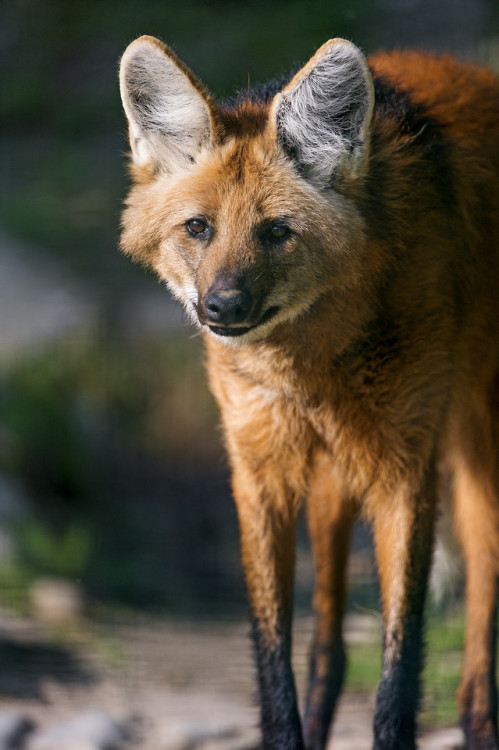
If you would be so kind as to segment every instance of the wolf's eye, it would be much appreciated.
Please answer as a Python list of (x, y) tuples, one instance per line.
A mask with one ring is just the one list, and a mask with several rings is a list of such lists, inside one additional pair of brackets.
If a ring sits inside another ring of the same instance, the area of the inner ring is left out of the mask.
[(198, 236), (207, 230), (207, 223), (200, 219), (191, 219), (186, 222), (187, 230), (194, 236)]
[(282, 239), (288, 235), (290, 230), (286, 225), (282, 224), (275, 223), (271, 225), (268, 235), (271, 239), (278, 240)]

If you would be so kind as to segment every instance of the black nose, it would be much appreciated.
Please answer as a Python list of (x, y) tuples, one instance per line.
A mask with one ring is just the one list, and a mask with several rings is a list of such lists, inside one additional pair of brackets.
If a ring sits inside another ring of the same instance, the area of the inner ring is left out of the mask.
[(203, 308), (209, 322), (221, 325), (227, 325), (245, 322), (249, 316), (253, 303), (253, 298), (248, 290), (218, 288), (208, 293), (205, 297), (203, 303)]

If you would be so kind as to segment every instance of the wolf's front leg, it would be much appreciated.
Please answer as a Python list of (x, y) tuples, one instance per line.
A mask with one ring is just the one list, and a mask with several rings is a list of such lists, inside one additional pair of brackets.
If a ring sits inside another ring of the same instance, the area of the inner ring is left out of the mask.
[(239, 517), (242, 553), (251, 611), (252, 629), (256, 655), (264, 750), (304, 750), (294, 679), (291, 666), (291, 640), (295, 547), (295, 522), (297, 506), (288, 495), (284, 486), (273, 476), (266, 481), (264, 472), (256, 473), (239, 461), (234, 468), (233, 481), (234, 493)]
[(423, 620), (425, 596), (431, 557), (436, 500), (435, 472), (428, 469), (422, 481), (403, 482), (395, 492), (380, 491), (371, 501), (383, 609), (384, 645), (382, 672), (377, 694), (374, 722), (374, 750), (415, 750), (416, 717), (420, 694), (420, 675), (423, 658)]

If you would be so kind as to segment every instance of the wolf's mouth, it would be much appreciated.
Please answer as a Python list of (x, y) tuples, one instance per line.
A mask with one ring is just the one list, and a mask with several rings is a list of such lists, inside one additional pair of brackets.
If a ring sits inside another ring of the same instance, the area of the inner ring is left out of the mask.
[(270, 320), (278, 313), (280, 308), (275, 306), (268, 309), (260, 319), (258, 322), (251, 326), (243, 327), (211, 326), (213, 325), (208, 326), (212, 332), (220, 336), (225, 336), (236, 337), (241, 336), (257, 328)]

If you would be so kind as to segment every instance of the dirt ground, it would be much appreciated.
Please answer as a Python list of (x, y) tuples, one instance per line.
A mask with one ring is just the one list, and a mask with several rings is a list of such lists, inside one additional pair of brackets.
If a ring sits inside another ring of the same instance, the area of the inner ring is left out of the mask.
[[(16, 747), (29, 750), (112, 750), (241, 750), (255, 750), (259, 747), (251, 652), (246, 622), (227, 620), (193, 622), (126, 615), (98, 626), (83, 619), (58, 631), (2, 609), (0, 616), (0, 750)], [(372, 743), (371, 724), (374, 695), (346, 695), (341, 701), (329, 750), (368, 750)], [(295, 625), (294, 663), (298, 687), (305, 684), (308, 645), (313, 621), (307, 617), (298, 619)], [(24, 719), (32, 725), (25, 744), (2, 745), (1, 731), (2, 715)], [(349, 617), (346, 630), (351, 643), (379, 636), (379, 623), (370, 614)], [(462, 746), (459, 730), (453, 729), (422, 737), (421, 750), (451, 750)], [(79, 741), (78, 734), (97, 735), (97, 724), (101, 733), (115, 728), (118, 737), (114, 744), (99, 739)]]

